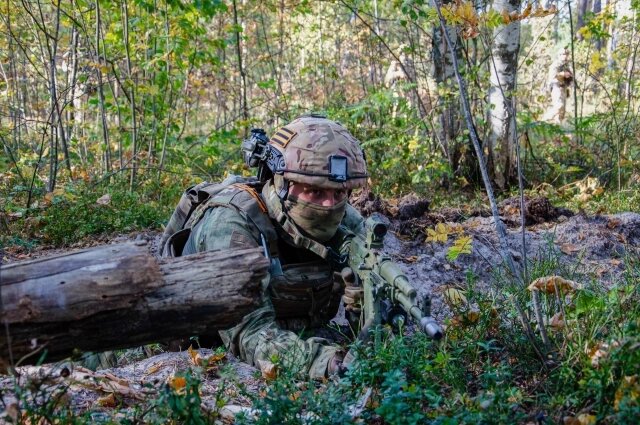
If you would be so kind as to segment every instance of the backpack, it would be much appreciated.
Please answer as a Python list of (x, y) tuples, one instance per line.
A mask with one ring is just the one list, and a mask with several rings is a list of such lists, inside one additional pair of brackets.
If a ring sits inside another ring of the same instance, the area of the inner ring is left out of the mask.
[(228, 187), (235, 184), (241, 184), (261, 190), (262, 183), (256, 177), (245, 177), (234, 175), (230, 175), (224, 181), (217, 183), (202, 182), (186, 189), (182, 195), (163, 233), (160, 244), (159, 255), (163, 257), (177, 257), (181, 255), (185, 245), (191, 232), (191, 226), (185, 227), (193, 213), (198, 207)]

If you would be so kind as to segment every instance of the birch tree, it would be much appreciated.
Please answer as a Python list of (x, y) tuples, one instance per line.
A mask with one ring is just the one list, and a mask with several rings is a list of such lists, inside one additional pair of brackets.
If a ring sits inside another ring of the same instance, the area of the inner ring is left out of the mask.
[[(514, 92), (516, 85), (517, 63), (520, 46), (520, 20), (497, 27), (493, 32), (491, 49), (489, 101), (490, 105), (489, 116), (490, 127), (489, 148), (489, 162), (495, 182), (502, 190), (515, 180), (515, 154), (516, 134), (515, 130), (516, 122), (514, 102)], [(509, 13), (520, 10), (520, 0), (494, 0), (492, 8), (501, 14), (504, 10)]]
[[(456, 172), (460, 164), (461, 154), (460, 144), (457, 140), (461, 127), (461, 117), (459, 104), (454, 89), (442, 91), (450, 94), (439, 97), (442, 105), (438, 119), (438, 136), (444, 147), (445, 154), (452, 170)], [(462, 47), (455, 26), (446, 25), (444, 30), (437, 26), (434, 27), (432, 39), (432, 54), (434, 78), (437, 84), (446, 87), (455, 87), (455, 69), (452, 56), (447, 51), (446, 38), (444, 34), (445, 29), (454, 47), (457, 59), (462, 63)]]

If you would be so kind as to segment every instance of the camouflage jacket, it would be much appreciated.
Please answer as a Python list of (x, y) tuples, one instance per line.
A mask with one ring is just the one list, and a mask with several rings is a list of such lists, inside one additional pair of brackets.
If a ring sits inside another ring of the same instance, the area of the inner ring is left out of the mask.
[(211, 250), (262, 247), (272, 257), (269, 279), (263, 283), (266, 303), (270, 303), (275, 311), (276, 321), (282, 328), (296, 331), (325, 324), (334, 317), (337, 312), (343, 290), (342, 281), (337, 276), (347, 261), (343, 254), (345, 243), (358, 232), (363, 231), (364, 218), (349, 204), (337, 233), (326, 245), (334, 255), (332, 259), (326, 260), (308, 250), (296, 247), (290, 238), (270, 216), (267, 206), (256, 188), (241, 184), (232, 184), (196, 208), (186, 225), (191, 231), (183, 250), (182, 255)]

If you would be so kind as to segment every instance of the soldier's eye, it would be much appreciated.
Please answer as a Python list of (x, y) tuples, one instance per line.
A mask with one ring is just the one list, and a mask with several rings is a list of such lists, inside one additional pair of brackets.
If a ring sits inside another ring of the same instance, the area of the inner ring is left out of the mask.
[(338, 189), (339, 190), (336, 190), (334, 194), (334, 198), (340, 200), (344, 199), (347, 195), (347, 191)]
[(324, 191), (320, 189), (310, 189), (311, 196), (312, 195), (318, 197), (323, 195)]

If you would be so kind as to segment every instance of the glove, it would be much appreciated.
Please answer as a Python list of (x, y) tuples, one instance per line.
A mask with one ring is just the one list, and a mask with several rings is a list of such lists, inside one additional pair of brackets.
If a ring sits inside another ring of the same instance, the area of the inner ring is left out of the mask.
[(361, 304), (364, 297), (364, 290), (361, 286), (357, 286), (354, 271), (349, 267), (345, 267), (340, 273), (345, 285), (344, 294), (342, 298), (345, 306), (345, 310), (359, 315), (361, 311)]

